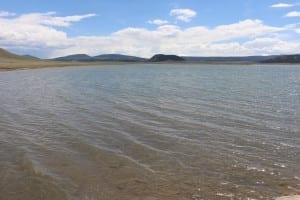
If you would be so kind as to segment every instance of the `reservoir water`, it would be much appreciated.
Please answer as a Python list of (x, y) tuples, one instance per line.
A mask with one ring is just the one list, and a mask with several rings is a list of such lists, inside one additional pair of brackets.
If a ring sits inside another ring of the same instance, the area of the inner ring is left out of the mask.
[(272, 199), (285, 194), (300, 194), (300, 66), (265, 66), (253, 65), (247, 66), (146, 64), (113, 66), (55, 68), (4, 72), (0, 72), (0, 200), (61, 200), (65, 199), (84, 200), (153, 200), (168, 199), (172, 200), (229, 199)]

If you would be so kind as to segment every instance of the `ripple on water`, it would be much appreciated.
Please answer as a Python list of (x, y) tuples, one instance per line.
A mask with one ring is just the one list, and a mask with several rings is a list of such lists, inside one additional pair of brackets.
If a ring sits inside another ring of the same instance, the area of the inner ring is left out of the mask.
[[(142, 197), (154, 199), (270, 199), (287, 194), (299, 193), (300, 137), (299, 101), (300, 73), (299, 68), (285, 66), (269, 67), (254, 66), (232, 67), (215, 66), (130, 65), (122, 66), (32, 70), (17, 72), (0, 73), (0, 197), (9, 197), (31, 199), (131, 199)], [(18, 189), (21, 193), (12, 193)]]

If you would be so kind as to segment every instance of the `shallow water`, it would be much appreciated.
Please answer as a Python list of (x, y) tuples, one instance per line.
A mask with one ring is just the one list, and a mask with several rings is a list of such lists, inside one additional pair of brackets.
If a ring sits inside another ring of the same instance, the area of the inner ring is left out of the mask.
[(0, 200), (67, 199), (83, 200), (110, 199), (145, 199), (149, 200), (168, 199), (270, 199), (287, 194), (300, 194), (300, 66), (263, 66), (141, 65), (64, 68), (0, 72)]

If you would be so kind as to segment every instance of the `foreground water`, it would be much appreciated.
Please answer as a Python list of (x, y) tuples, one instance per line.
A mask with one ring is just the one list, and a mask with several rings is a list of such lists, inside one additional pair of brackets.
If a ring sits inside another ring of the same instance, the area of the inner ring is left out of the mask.
[(0, 73), (0, 200), (37, 200), (76, 199), (74, 200), (137, 199), (156, 200), (165, 199), (179, 200), (222, 199), (268, 199), (287, 194), (300, 194), (300, 66), (219, 66), (175, 65), (126, 65), (119, 66), (46, 69), (6, 72)]

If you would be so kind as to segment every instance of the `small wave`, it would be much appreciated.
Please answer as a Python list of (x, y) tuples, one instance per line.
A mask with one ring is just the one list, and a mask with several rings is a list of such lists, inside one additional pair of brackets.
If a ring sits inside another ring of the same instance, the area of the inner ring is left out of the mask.
[(266, 172), (266, 169), (262, 168), (254, 167), (247, 166), (246, 170), (247, 169), (249, 171), (253, 171), (262, 172)]
[(280, 142), (279, 144), (282, 146), (287, 147), (295, 148), (295, 146), (287, 143)]
[(2, 175), (0, 172), (0, 193), (1, 199), (49, 199), (50, 196), (52, 200), (58, 199), (63, 200), (69, 199), (67, 195), (63, 190), (51, 176), (46, 174), (36, 163), (24, 154), (18, 154), (15, 158), (7, 162), (6, 168), (1, 167)]
[(274, 166), (277, 166), (282, 168), (286, 168), (286, 165), (284, 164), (279, 163), (275, 163)]
[(225, 193), (217, 192), (216, 195), (219, 196), (233, 198), (234, 196), (234, 194), (230, 193)]

